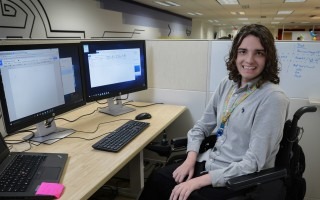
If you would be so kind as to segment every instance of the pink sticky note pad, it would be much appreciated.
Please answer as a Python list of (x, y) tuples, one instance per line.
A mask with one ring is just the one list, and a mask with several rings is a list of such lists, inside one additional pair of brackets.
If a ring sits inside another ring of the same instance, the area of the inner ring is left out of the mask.
[(58, 183), (54, 183), (42, 182), (38, 189), (36, 193), (36, 195), (48, 195), (53, 196), (59, 199), (62, 194), (64, 187), (63, 185)]

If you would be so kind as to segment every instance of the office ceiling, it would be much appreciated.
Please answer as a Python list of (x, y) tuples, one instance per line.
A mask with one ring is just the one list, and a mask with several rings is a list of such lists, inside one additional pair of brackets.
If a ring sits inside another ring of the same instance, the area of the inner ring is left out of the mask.
[[(305, 0), (305, 2), (284, 2), (284, 0), (238, 0), (239, 5), (221, 5), (215, 0), (171, 0), (168, 2), (173, 2), (178, 4), (181, 6), (165, 6), (155, 3), (156, 0), (133, 0), (135, 2), (173, 13), (190, 18), (201, 20), (201, 22), (208, 22), (215, 26), (235, 26), (233, 27), (243, 26), (244, 24), (257, 23), (263, 24), (269, 27), (288, 28), (294, 28), (296, 29), (306, 27), (312, 27), (316, 29), (320, 29), (320, 0)], [(293, 12), (290, 14), (276, 14), (280, 11), (291, 11)], [(166, 3), (166, 0), (158, 0), (158, 1)], [(240, 15), (239, 12), (244, 12), (244, 15)], [(237, 14), (231, 14), (231, 12), (235, 12)], [(193, 13), (193, 16), (187, 13)]]

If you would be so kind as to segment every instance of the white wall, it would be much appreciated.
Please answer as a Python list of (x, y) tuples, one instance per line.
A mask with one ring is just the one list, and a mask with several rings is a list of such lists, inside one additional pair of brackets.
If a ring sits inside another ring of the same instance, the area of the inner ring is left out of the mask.
[(2, 5), (7, 9), (1, 9), (0, 13), (3, 12), (0, 16), (0, 38), (61, 38), (79, 38), (83, 39), (102, 38), (141, 38), (146, 39), (169, 38), (187, 38), (186, 29), (191, 29), (192, 20), (180, 17), (137, 5), (117, 0), (46, 0), (38, 1), (34, 0), (26, 1), (18, 0), (16, 1), (2, 1)]

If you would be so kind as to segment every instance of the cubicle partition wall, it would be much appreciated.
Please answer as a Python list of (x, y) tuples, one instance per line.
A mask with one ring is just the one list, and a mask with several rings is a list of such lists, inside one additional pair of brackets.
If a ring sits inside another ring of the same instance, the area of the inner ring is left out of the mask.
[(167, 130), (170, 138), (173, 136), (184, 136), (194, 123), (201, 115), (204, 110), (208, 96), (207, 88), (209, 77), (210, 64), (208, 58), (210, 54), (210, 44), (208, 41), (200, 40), (147, 40), (147, 44), (148, 86), (148, 90), (129, 95), (132, 99), (140, 101), (175, 104), (180, 105), (186, 105), (189, 109)]

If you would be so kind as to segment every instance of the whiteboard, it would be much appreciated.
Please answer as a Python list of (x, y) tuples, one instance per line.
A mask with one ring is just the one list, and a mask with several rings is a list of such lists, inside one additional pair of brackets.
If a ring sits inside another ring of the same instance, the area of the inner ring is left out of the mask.
[[(289, 42), (277, 41), (276, 46), (278, 53), (281, 71), (279, 75), (280, 79), (280, 86), (290, 98), (301, 98), (305, 99), (310, 98), (320, 99), (320, 43), (316, 42), (309, 42), (305, 41), (299, 42)], [(209, 91), (214, 92), (222, 78), (226, 76), (227, 72), (225, 64), (225, 59), (229, 52), (229, 48), (231, 47), (232, 41), (212, 41), (211, 47), (210, 72)]]

